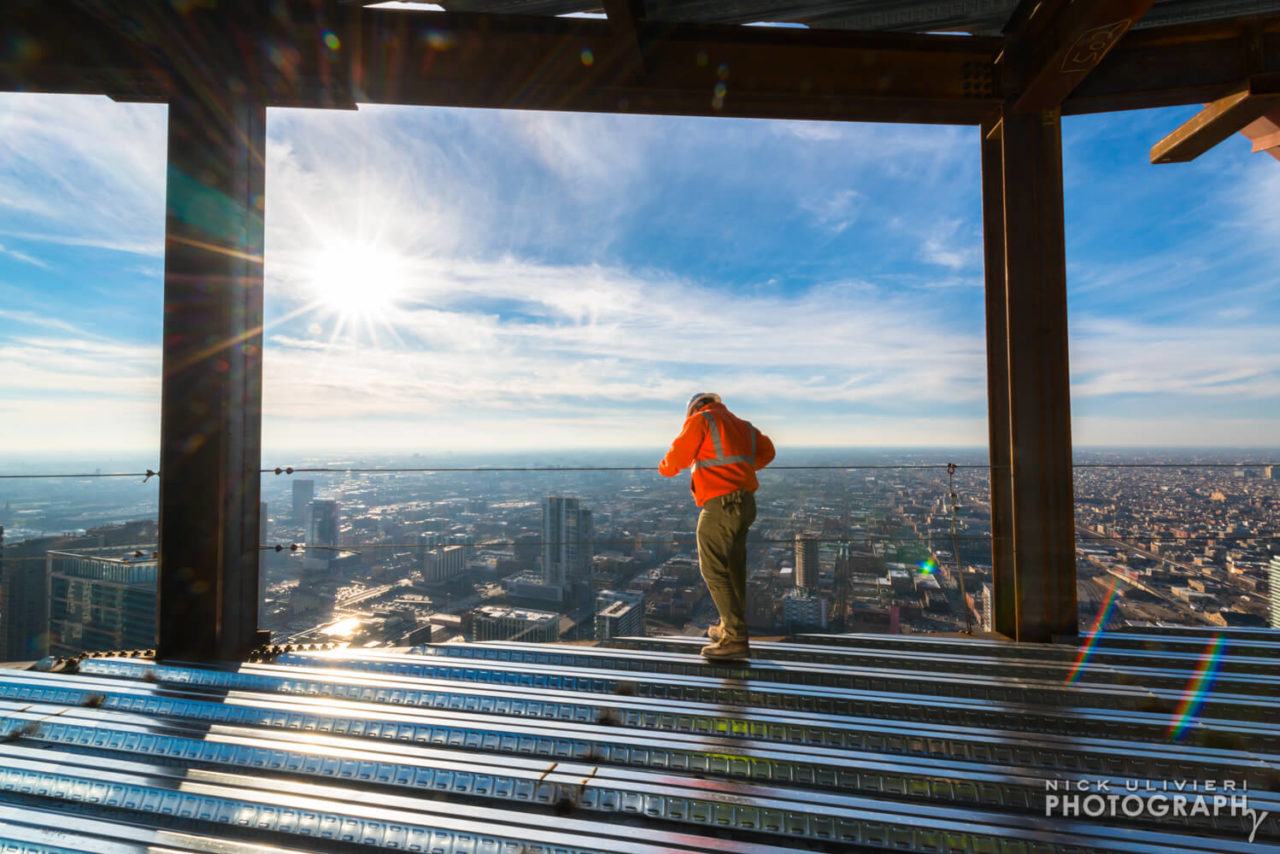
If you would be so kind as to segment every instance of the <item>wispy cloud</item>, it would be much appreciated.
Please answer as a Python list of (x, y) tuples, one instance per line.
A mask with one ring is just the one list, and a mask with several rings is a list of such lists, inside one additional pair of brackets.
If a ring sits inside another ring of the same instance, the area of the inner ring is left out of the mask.
[(48, 269), (50, 265), (44, 261), (25, 252), (6, 247), (0, 243), (0, 256), (6, 256), (30, 265), (46, 269)]
[(162, 250), (165, 173), (165, 160), (153, 153), (165, 151), (165, 108), (161, 105), (116, 104), (105, 98), (1, 93), (0, 98), (0, 214), (8, 214), (4, 233), (24, 239), (156, 254)]

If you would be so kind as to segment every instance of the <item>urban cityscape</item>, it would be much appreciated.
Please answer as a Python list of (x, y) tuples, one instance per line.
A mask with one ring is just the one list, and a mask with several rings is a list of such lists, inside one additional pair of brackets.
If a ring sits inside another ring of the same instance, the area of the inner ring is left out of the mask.
[[(660, 479), (640, 455), (615, 455), (583, 466), (555, 457), (442, 463), (421, 458), (304, 459), (296, 468), (263, 474), (259, 622), (277, 643), (341, 642), (364, 646), (403, 646), (452, 640), (597, 641), (621, 636), (701, 634), (717, 617), (700, 578), (695, 543), (696, 512), (684, 478)], [(992, 630), (991, 539), (985, 451), (797, 451), (762, 475), (759, 517), (749, 538), (748, 619), (754, 636), (779, 636), (802, 632), (980, 632)], [(1078, 453), (1076, 478), (1080, 626), (1110, 629), (1139, 624), (1280, 626), (1280, 468), (1267, 451), (1099, 451)], [(9, 480), (0, 499), (0, 659), (18, 660), (152, 646), (155, 631), (156, 561), (155, 479), (104, 477), (101, 469), (81, 478)]]

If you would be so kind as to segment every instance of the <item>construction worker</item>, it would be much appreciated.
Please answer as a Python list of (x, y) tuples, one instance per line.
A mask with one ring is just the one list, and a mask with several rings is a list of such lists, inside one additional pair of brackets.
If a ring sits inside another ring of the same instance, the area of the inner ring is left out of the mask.
[(746, 574), (746, 544), (748, 531), (756, 516), (755, 492), (759, 484), (755, 473), (773, 461), (776, 452), (770, 439), (749, 423), (730, 413), (716, 393), (700, 392), (690, 397), (682, 430), (659, 465), (659, 473), (670, 478), (692, 464), (691, 487), (696, 504), (702, 508), (697, 525), (697, 543), (701, 573), (720, 616), (720, 622), (707, 631), (712, 642), (700, 650), (703, 656), (712, 660), (740, 659), (749, 656), (749, 642), (745, 614)]

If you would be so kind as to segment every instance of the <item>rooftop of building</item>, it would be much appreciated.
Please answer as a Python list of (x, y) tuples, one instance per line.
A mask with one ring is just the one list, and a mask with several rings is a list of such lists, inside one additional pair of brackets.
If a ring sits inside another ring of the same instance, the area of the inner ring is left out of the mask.
[[(697, 638), (624, 638), (607, 647), (512, 643), (430, 645), (407, 650), (283, 650), (272, 660), (227, 667), (201, 667), (118, 656), (84, 658), (66, 672), (0, 670), (0, 836), (9, 850), (338, 851), (380, 847), (438, 851), (782, 851), (805, 850), (994, 851), (1280, 851), (1280, 820), (1264, 820), (1251, 846), (1248, 817), (1066, 818), (1045, 815), (1046, 786), (1184, 780), (1247, 783), (1250, 807), (1280, 816), (1280, 727), (1274, 716), (1280, 633), (1159, 627), (1084, 638), (1085, 648), (927, 635), (802, 636), (790, 642), (757, 642), (750, 664), (710, 664), (696, 656)], [(1213, 691), (1198, 691), (1208, 663)], [(1163, 790), (1137, 792), (1148, 801)]]
[(554, 619), (558, 620), (560, 615), (558, 613), (513, 607), (504, 605), (484, 605), (476, 608), (474, 613), (479, 613), (493, 619), (513, 619), (533, 622)]

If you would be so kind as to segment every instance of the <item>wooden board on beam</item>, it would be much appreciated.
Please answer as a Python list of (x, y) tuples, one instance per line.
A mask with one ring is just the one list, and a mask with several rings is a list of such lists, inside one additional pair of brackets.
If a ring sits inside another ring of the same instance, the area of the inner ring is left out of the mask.
[(1272, 108), (1280, 105), (1280, 74), (1250, 79), (1230, 93), (1214, 101), (1153, 146), (1150, 153), (1150, 161), (1154, 164), (1189, 162), (1252, 123)]

